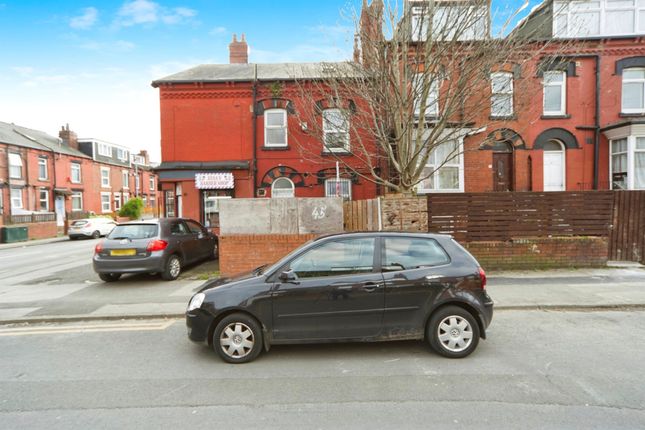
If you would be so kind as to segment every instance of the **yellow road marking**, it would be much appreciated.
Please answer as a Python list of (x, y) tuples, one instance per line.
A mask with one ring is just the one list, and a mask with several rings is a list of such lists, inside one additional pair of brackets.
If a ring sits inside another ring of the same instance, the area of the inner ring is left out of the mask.
[(23, 336), (28, 335), (51, 334), (85, 333), (94, 332), (108, 332), (131, 331), (163, 331), (179, 320), (170, 320), (161, 322), (120, 323), (93, 324), (50, 327), (21, 327), (0, 329), (0, 337), (5, 336)]

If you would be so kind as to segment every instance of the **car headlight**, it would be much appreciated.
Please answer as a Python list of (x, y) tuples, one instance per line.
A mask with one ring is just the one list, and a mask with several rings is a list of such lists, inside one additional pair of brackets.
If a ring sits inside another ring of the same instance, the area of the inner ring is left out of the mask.
[(198, 293), (193, 296), (190, 301), (188, 307), (187, 311), (191, 311), (200, 308), (205, 298), (205, 294), (203, 293)]

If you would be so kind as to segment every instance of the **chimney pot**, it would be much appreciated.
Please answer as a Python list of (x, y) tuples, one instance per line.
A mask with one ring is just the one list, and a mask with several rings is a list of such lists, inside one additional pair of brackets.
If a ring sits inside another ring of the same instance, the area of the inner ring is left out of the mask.
[(230, 64), (248, 64), (248, 45), (245, 39), (245, 35), (243, 34), (241, 35), (241, 39), (239, 42), (237, 39), (236, 34), (233, 34), (233, 40), (229, 46), (229, 56)]

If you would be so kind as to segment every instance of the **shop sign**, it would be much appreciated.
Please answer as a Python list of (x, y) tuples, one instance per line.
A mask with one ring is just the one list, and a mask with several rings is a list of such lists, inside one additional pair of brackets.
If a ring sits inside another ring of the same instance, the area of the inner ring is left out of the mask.
[(232, 173), (228, 172), (222, 173), (197, 173), (195, 176), (195, 185), (197, 189), (234, 189), (234, 178)]

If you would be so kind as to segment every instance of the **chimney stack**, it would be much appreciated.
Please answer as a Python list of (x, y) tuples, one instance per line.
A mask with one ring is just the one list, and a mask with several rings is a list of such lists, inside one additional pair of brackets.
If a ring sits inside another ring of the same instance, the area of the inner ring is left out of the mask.
[(79, 150), (78, 138), (76, 133), (70, 130), (69, 124), (64, 125), (59, 132), (59, 136), (63, 141), (64, 144), (69, 147), (74, 149)]
[(230, 60), (230, 64), (248, 64), (248, 46), (245, 40), (245, 36), (243, 33), (241, 36), (241, 40), (239, 41), (234, 33), (232, 42), (229, 44)]

